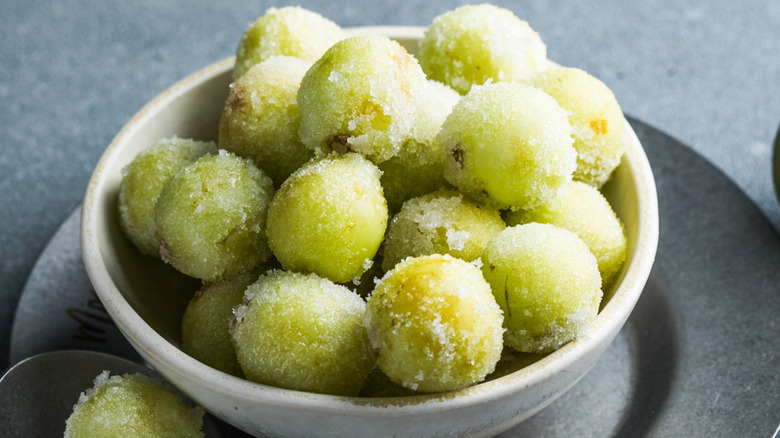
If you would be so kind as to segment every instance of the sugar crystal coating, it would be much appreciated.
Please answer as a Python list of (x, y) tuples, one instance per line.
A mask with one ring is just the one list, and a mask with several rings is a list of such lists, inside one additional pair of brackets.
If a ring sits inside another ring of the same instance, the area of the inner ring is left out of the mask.
[(424, 72), (431, 78), (447, 84), (462, 94), (466, 94), (473, 85), (480, 85), (490, 82), (524, 80), (546, 66), (546, 47), (537, 33), (531, 28), (527, 22), (516, 17), (511, 11), (488, 4), (462, 6), (434, 18), (421, 41), (417, 55)]
[(202, 430), (204, 411), (200, 408), (192, 408), (185, 404), (183, 400), (155, 380), (141, 374), (126, 374), (122, 376), (109, 376), (108, 370), (95, 377), (94, 386), (80, 395), (79, 399), (66, 423), (64, 438), (112, 438), (116, 437), (133, 438), (204, 438)]
[(408, 200), (390, 222), (385, 240), (383, 268), (388, 270), (407, 257), (434, 254), (449, 254), (467, 261), (472, 261), (478, 258), (486, 245), (493, 237), (505, 228), (505, 224), (497, 210), (470, 200), (454, 190), (440, 190), (432, 193)]
[(445, 155), (445, 176), (448, 181), (473, 198), (499, 208), (523, 209), (538, 205), (554, 194), (563, 184), (569, 182), (576, 165), (576, 153), (566, 112), (548, 94), (529, 86), (511, 81), (475, 87), (457, 103), (445, 121), (437, 138)]
[(254, 65), (274, 56), (290, 56), (313, 62), (319, 58), (332, 44), (344, 37), (342, 30), (338, 25), (315, 12), (298, 7), (289, 6), (280, 8), (269, 8), (265, 14), (255, 20), (244, 32), (236, 53), (236, 61), (233, 73), (234, 80), (239, 78)]
[(555, 350), (580, 335), (596, 317), (602, 296), (600, 276), (596, 260), (584, 242), (572, 232), (549, 224), (530, 223), (507, 228), (496, 236), (486, 247), (482, 256), (484, 277), (490, 285), (494, 296), (504, 313), (505, 343), (518, 351), (532, 353), (543, 353)]
[(154, 210), (159, 195), (167, 181), (180, 169), (204, 154), (216, 154), (217, 150), (214, 143), (172, 137), (160, 141), (138, 153), (131, 163), (123, 169), (118, 198), (120, 217), (120, 225), (127, 236), (144, 255), (160, 258), (160, 247), (155, 237)]
[(213, 281), (249, 270), (268, 259), (270, 255), (265, 230), (267, 206), (274, 192), (271, 180), (249, 160), (221, 150), (218, 155), (207, 155), (186, 166), (170, 179), (160, 195), (155, 210), (156, 235), (161, 244), (161, 253), (164, 260), (183, 273), (207, 281)]
[(270, 204), (267, 223), (269, 244), (274, 254), (285, 269), (295, 271), (312, 272), (338, 283), (344, 283), (360, 277), (369, 267), (382, 241), (387, 224), (388, 213), (380, 182), (380, 172), (376, 166), (357, 153), (339, 155), (335, 153), (322, 159), (310, 161), (295, 172), (282, 185)]
[(255, 65), (232, 84), (222, 114), (219, 127), (219, 147), (251, 160), (260, 168), (269, 175), (277, 187), (295, 170), (311, 158), (314, 154), (302, 144), (298, 136), (298, 130), (300, 126), (300, 113), (297, 103), (297, 94), (301, 79), (312, 63), (293, 57), (275, 56)]
[(381, 180), (390, 212), (397, 212), (403, 203), (408, 199), (428, 193), (440, 188), (449, 186), (444, 177), (444, 156), (435, 138), (448, 114), (460, 98), (459, 94), (449, 87), (436, 81), (429, 80), (424, 87), (418, 107), (418, 114), (411, 139), (404, 143), (395, 156), (379, 164), (379, 168), (383, 172)]
[(613, 93), (602, 81), (580, 69), (563, 67), (548, 70), (536, 75), (530, 80), (530, 84), (544, 91), (554, 98), (569, 115), (569, 121), (573, 128), (574, 146), (577, 151), (577, 167), (572, 178), (600, 188), (608, 179), (612, 172), (620, 163), (625, 147), (625, 120), (621, 109)]
[(482, 381), (494, 369), (502, 350), (502, 314), (478, 268), (468, 262), (446, 255), (439, 254), (405, 259), (384, 276), (369, 299), (364, 321), (379, 368), (393, 381), (412, 390), (430, 392), (457, 390)]
[(426, 82), (425, 76), (415, 59), (398, 43), (382, 36), (358, 36), (337, 42), (311, 67), (302, 80), (298, 95), (298, 102), (302, 118), (299, 134), (304, 144), (321, 156), (334, 151), (341, 153), (354, 151), (362, 154), (375, 163), (380, 163), (396, 155), (401, 146), (411, 137), (417, 113), (417, 97)]
[(182, 350), (189, 355), (211, 367), (232, 375), (243, 377), (243, 373), (237, 360), (229, 330), (230, 324), (233, 318), (233, 308), (242, 304), (245, 291), (249, 285), (257, 281), (258, 275), (253, 272), (242, 274), (215, 282), (204, 284), (195, 294), (185, 310), (182, 320)]
[(361, 321), (366, 308), (364, 300), (348, 289), (316, 275), (272, 270), (248, 288), (244, 303), (235, 310), (235, 319), (231, 332), (238, 359), (248, 379), (257, 382), (285, 388), (328, 394), (353, 396), (357, 395), (375, 364), (368, 345), (367, 335)]
[(556, 196), (541, 205), (526, 211), (510, 212), (506, 218), (508, 225), (514, 225), (532, 222), (547, 223), (572, 231), (585, 242), (596, 258), (604, 287), (608, 286), (623, 264), (626, 256), (627, 242), (623, 226), (605, 197), (595, 187), (581, 182), (573, 181), (561, 189)]

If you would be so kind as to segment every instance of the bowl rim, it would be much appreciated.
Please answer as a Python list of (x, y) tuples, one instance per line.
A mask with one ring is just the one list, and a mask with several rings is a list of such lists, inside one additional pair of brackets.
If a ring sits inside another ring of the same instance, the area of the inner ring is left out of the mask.
[[(421, 414), (447, 410), (455, 406), (470, 406), (505, 397), (522, 389), (536, 385), (570, 366), (584, 355), (602, 345), (605, 337), (614, 337), (628, 318), (636, 304), (649, 277), (657, 249), (659, 229), (658, 201), (655, 182), (649, 162), (636, 134), (626, 120), (628, 138), (623, 164), (631, 167), (637, 193), (638, 212), (637, 239), (632, 262), (627, 268), (621, 284), (584, 334), (534, 363), (504, 376), (457, 391), (437, 394), (376, 398), (335, 396), (284, 389), (252, 382), (232, 376), (212, 368), (187, 355), (148, 325), (125, 299), (112, 279), (102, 257), (96, 229), (100, 221), (99, 195), (105, 191), (106, 179), (102, 176), (117, 158), (125, 140), (170, 103), (206, 81), (232, 68), (235, 57), (230, 57), (209, 65), (182, 79), (152, 99), (127, 122), (104, 151), (91, 176), (83, 202), (81, 225), (82, 258), (89, 278), (99, 298), (114, 322), (126, 338), (137, 348), (143, 349), (144, 356), (153, 358), (170, 369), (182, 370), (181, 377), (200, 387), (254, 403), (272, 406), (301, 408), (335, 414), (364, 416), (413, 413)], [(348, 35), (385, 35), (392, 39), (420, 39), (426, 28), (413, 26), (366, 26), (345, 29)]]

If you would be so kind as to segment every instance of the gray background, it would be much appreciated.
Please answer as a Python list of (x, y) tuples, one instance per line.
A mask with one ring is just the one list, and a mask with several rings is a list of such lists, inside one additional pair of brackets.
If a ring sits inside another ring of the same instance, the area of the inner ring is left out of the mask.
[[(0, 10), (0, 260), (0, 370), (7, 366), (7, 340), (19, 295), (36, 258), (58, 226), (80, 202), (93, 167), (110, 140), (143, 104), (185, 75), (233, 54), (243, 29), (268, 7), (286, 5), (278, 2), (151, 1), (4, 0)], [(776, 229), (780, 229), (780, 211), (771, 182), (771, 147), (780, 119), (780, 2), (773, 0), (735, 2), (722, 0), (678, 2), (670, 0), (622, 1), (555, 1), (495, 1), (528, 21), (545, 39), (550, 59), (587, 70), (612, 88), (626, 113), (678, 139), (721, 169), (757, 204)], [(385, 1), (378, 5), (360, 1), (300, 2), (302, 6), (319, 12), (343, 26), (376, 25), (426, 25), (437, 15), (463, 2), (431, 0), (423, 1)], [(714, 188), (703, 185), (689, 189), (707, 191)]]

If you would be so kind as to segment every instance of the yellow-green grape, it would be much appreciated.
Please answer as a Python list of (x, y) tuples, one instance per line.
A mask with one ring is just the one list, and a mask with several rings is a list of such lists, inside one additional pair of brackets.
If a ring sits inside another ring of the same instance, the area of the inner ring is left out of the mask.
[(130, 438), (201, 438), (205, 436), (202, 431), (204, 411), (201, 407), (191, 408), (179, 397), (163, 386), (156, 380), (141, 374), (126, 374), (122, 376), (109, 376), (109, 371), (105, 371), (95, 378), (94, 386), (81, 394), (73, 412), (67, 420), (64, 434), (64, 438), (113, 438), (117, 437)]
[(271, 254), (268, 244), (265, 229), (267, 207), (274, 192), (271, 180), (249, 160), (221, 150), (218, 155), (207, 155), (186, 166), (173, 176), (162, 190), (155, 209), (156, 236), (160, 242), (162, 258), (182, 273), (207, 281), (213, 281), (249, 270), (268, 259)]
[(290, 56), (313, 62), (317, 60), (331, 45), (344, 37), (342, 30), (338, 25), (315, 12), (298, 7), (288, 6), (288, 7), (268, 9), (265, 14), (255, 20), (246, 30), (243, 35), (237, 50), (235, 66), (233, 72), (233, 78), (237, 79), (254, 65), (274, 56)]
[(448, 114), (461, 96), (451, 88), (438, 82), (429, 80), (423, 90), (423, 97), (419, 100), (417, 121), (413, 130), (413, 138), (406, 142), (395, 156), (379, 164), (379, 168), (383, 172), (381, 180), (390, 212), (397, 212), (405, 200), (428, 193), (440, 188), (449, 186), (443, 175), (444, 157), (435, 138)]
[(279, 387), (326, 394), (353, 396), (357, 395), (375, 364), (368, 343), (366, 331), (362, 324), (362, 318), (365, 311), (365, 301), (348, 289), (316, 275), (273, 270), (248, 288), (244, 304), (235, 309), (235, 320), (230, 330), (239, 362), (248, 380)]
[(576, 165), (576, 153), (566, 112), (548, 94), (529, 86), (511, 81), (475, 87), (457, 103), (444, 123), (437, 139), (445, 153), (445, 176), (448, 181), (473, 198), (501, 209), (518, 209), (534, 207), (550, 197), (565, 183), (569, 182)]
[(441, 190), (406, 201), (389, 223), (384, 246), (383, 269), (388, 270), (407, 257), (434, 254), (448, 254), (466, 261), (472, 261), (478, 258), (489, 241), (506, 227), (498, 211), (469, 199), (454, 190)]
[(581, 182), (574, 181), (561, 189), (556, 196), (541, 205), (529, 210), (508, 213), (506, 220), (509, 226), (520, 224), (534, 222), (551, 224), (571, 231), (578, 235), (587, 245), (596, 258), (604, 287), (608, 286), (623, 264), (626, 256), (627, 241), (622, 224), (605, 197), (594, 187)]
[(216, 154), (217, 150), (214, 142), (204, 142), (174, 137), (159, 141), (136, 155), (132, 162), (123, 169), (118, 198), (121, 228), (135, 246), (145, 255), (160, 258), (159, 244), (154, 235), (154, 208), (162, 188), (175, 173), (187, 164), (205, 154)]
[(230, 89), (221, 118), (219, 128), (219, 148), (253, 160), (255, 164), (269, 175), (277, 187), (295, 170), (311, 158), (314, 154), (301, 143), (298, 134), (301, 118), (297, 103), (297, 94), (301, 79), (312, 63), (292, 57), (276, 56), (268, 59), (254, 66), (233, 83)]
[(460, 389), (482, 381), (494, 368), (500, 357), (503, 345), (502, 314), (477, 266), (448, 255), (435, 255), (405, 259), (384, 276), (369, 299), (364, 321), (379, 368), (393, 381), (415, 391), (440, 392)]
[(556, 68), (540, 73), (533, 77), (530, 83), (552, 96), (569, 115), (569, 121), (573, 128), (574, 146), (578, 154), (577, 167), (572, 178), (600, 188), (620, 163), (625, 147), (625, 120), (621, 109), (613, 93), (602, 81), (582, 70), (574, 68)]
[(416, 60), (398, 43), (382, 36), (359, 36), (337, 42), (316, 62), (303, 78), (298, 95), (298, 102), (302, 118), (299, 134), (304, 144), (321, 156), (334, 151), (341, 153), (349, 151), (359, 152), (377, 164), (397, 154), (401, 146), (411, 137), (416, 118), (418, 96), (427, 81)]
[(292, 174), (282, 185), (269, 206), (267, 229), (269, 244), (274, 254), (286, 270), (312, 272), (338, 283), (344, 283), (357, 279), (369, 268), (382, 240), (387, 225), (388, 213), (380, 182), (380, 172), (376, 166), (357, 153), (350, 153), (343, 155), (333, 154), (320, 160), (309, 162)]
[(549, 224), (530, 223), (507, 228), (496, 236), (486, 247), (482, 256), (484, 278), (490, 283), (493, 294), (504, 313), (505, 343), (518, 351), (532, 353), (544, 353), (553, 351), (580, 335), (596, 317), (602, 296), (600, 276), (596, 260), (584, 242), (572, 232)]
[(511, 11), (488, 4), (464, 6), (440, 15), (433, 20), (421, 41), (417, 56), (424, 71), (431, 78), (447, 84), (462, 94), (466, 94), (473, 85), (480, 85), (489, 82), (525, 80), (538, 71), (544, 69), (546, 62), (546, 47), (538, 34), (531, 28), (527, 22), (516, 17)]
[(253, 283), (257, 280), (258, 276), (255, 272), (240, 274), (234, 277), (203, 285), (196, 293), (189, 303), (184, 313), (182, 321), (182, 350), (189, 355), (207, 365), (219, 370), (243, 378), (243, 372), (237, 360), (229, 330), (230, 324), (233, 318), (233, 308), (242, 304), (245, 291)]

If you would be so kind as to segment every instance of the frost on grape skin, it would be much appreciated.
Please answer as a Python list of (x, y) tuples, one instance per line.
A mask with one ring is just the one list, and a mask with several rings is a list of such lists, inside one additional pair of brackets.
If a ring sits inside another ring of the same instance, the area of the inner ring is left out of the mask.
[(487, 245), (481, 257), (483, 263), (482, 272), (488, 283), (497, 302), (504, 312), (505, 344), (519, 351), (530, 353), (545, 353), (553, 351), (582, 334), (596, 317), (602, 296), (601, 279), (596, 260), (584, 242), (572, 232), (549, 224), (530, 223), (506, 228)]
[(340, 155), (334, 153), (322, 159), (310, 161), (295, 172), (283, 184), (270, 204), (267, 223), (269, 244), (274, 254), (285, 269), (303, 272), (312, 272), (338, 283), (345, 283), (359, 278), (369, 266), (366, 261), (373, 259), (383, 239), (388, 219), (387, 207), (380, 182), (380, 171), (375, 165), (356, 153)]
[(528, 78), (546, 66), (546, 47), (537, 33), (531, 28), (527, 22), (516, 17), (511, 11), (488, 4), (464, 6), (437, 16), (430, 25), (421, 41), (417, 55), (424, 72), (431, 78), (447, 84), (462, 94), (468, 93), (472, 86), (501, 81), (520, 81)]
[(173, 177), (164, 188), (155, 207), (156, 236), (161, 246), (161, 254), (164, 260), (183, 273), (207, 281), (214, 281), (249, 270), (266, 261), (271, 255), (265, 231), (267, 207), (274, 192), (271, 180), (249, 160), (221, 150), (218, 155), (207, 155), (186, 166)]
[(444, 174), (446, 179), (464, 193), (479, 201), (500, 209), (525, 209), (540, 204), (553, 195), (564, 184), (570, 181), (576, 165), (576, 151), (573, 146), (572, 131), (565, 111), (548, 94), (527, 85), (511, 82), (505, 82), (475, 87), (457, 103), (443, 124), (436, 140), (444, 154), (445, 160)]
[(66, 420), (64, 438), (95, 437), (113, 437), (117, 436), (130, 437), (186, 438), (204, 438), (202, 430), (204, 410), (198, 407), (192, 409), (179, 397), (155, 380), (140, 373), (110, 376), (108, 371), (104, 371), (94, 379), (94, 386), (81, 394), (70, 417)]
[(369, 349), (367, 335), (361, 321), (366, 307), (363, 299), (348, 289), (314, 274), (303, 274), (277, 270), (265, 274), (247, 289), (243, 304), (235, 309), (235, 317), (230, 329), (239, 362), (249, 380), (279, 387), (326, 394), (353, 396), (358, 394), (375, 364)]
[(269, 175), (277, 188), (295, 170), (310, 159), (313, 155), (312, 151), (306, 148), (297, 136), (301, 118), (297, 102), (297, 94), (301, 79), (310, 66), (310, 62), (295, 58), (283, 56), (275, 56), (255, 65), (232, 84), (220, 119), (218, 144), (220, 148), (250, 159), (260, 168)]
[(218, 281), (204, 284), (195, 294), (185, 310), (182, 320), (182, 350), (189, 355), (209, 366), (234, 376), (243, 377), (243, 372), (237, 360), (229, 331), (230, 323), (233, 318), (233, 308), (243, 303), (244, 294), (248, 286), (257, 280), (258, 274), (253, 271)]
[(160, 259), (160, 246), (155, 236), (154, 209), (161, 191), (170, 178), (187, 164), (206, 154), (217, 154), (217, 146), (212, 142), (205, 142), (174, 137), (161, 140), (138, 153), (130, 164), (123, 168), (118, 197), (118, 207), (120, 215), (120, 225), (124, 233), (143, 254)]
[(383, 269), (388, 270), (407, 257), (435, 254), (449, 254), (467, 261), (471, 261), (479, 257), (485, 246), (493, 237), (506, 227), (497, 209), (479, 204), (454, 190), (440, 190), (432, 193), (408, 200), (390, 222), (385, 240)]
[(502, 314), (478, 268), (467, 262), (450, 256), (438, 254), (407, 259), (397, 265), (382, 278), (369, 299), (364, 321), (372, 347), (377, 357), (377, 365), (392, 381), (414, 391), (431, 392), (457, 390), (482, 381), (493, 370), (500, 357), (503, 346)]
[(252, 66), (275, 56), (289, 56), (299, 58), (311, 62), (315, 61), (334, 43), (344, 38), (343, 31), (338, 25), (316, 13), (299, 7), (289, 6), (280, 8), (269, 8), (265, 13), (250, 24), (243, 34), (236, 53), (236, 61), (233, 72), (233, 78), (237, 79), (247, 72)]
[(319, 156), (324, 156), (334, 151), (341, 154), (348, 152), (358, 152), (375, 163), (381, 163), (396, 155), (403, 144), (412, 138), (417, 113), (418, 99), (426, 84), (425, 76), (416, 60), (398, 43), (382, 36), (359, 36), (337, 42), (311, 67), (302, 80), (298, 95), (298, 103), (302, 118), (299, 133), (302, 142)]
[(542, 72), (532, 77), (529, 83), (551, 95), (569, 115), (569, 121), (573, 128), (574, 146), (577, 151), (577, 167), (573, 175), (574, 180), (581, 181), (599, 188), (607, 181), (615, 168), (619, 165), (625, 149), (626, 133), (623, 113), (612, 91), (600, 80), (580, 69), (567, 67), (561, 67)]
[(389, 210), (394, 213), (399, 210), (404, 201), (451, 185), (444, 179), (444, 157), (439, 144), (435, 142), (435, 138), (448, 114), (460, 98), (459, 94), (448, 86), (429, 79), (424, 87), (422, 96), (418, 101), (418, 113), (413, 131), (412, 138), (402, 145), (397, 155), (377, 165), (383, 173), (381, 180)]
[(625, 261), (627, 248), (627, 240), (623, 226), (605, 197), (594, 187), (582, 182), (574, 181), (562, 188), (557, 195), (545, 203), (530, 210), (511, 212), (506, 215), (506, 223), (511, 226), (531, 222), (548, 223), (572, 231), (586, 243), (597, 260), (602, 279), (603, 289), (610, 285)]

